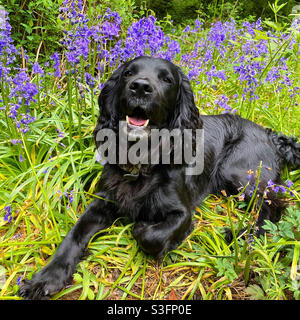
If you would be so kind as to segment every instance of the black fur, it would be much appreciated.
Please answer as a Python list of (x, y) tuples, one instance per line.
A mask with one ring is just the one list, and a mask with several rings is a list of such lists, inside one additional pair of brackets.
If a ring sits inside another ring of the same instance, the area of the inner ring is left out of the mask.
[[(252, 122), (235, 115), (200, 116), (194, 101), (193, 94), (188, 80), (176, 65), (165, 60), (146, 57), (141, 57), (124, 64), (114, 73), (104, 86), (99, 98), (100, 115), (95, 130), (95, 136), (101, 128), (111, 128), (117, 132), (118, 122), (137, 110), (150, 120), (150, 127), (155, 128), (204, 129), (204, 169), (201, 175), (188, 176), (184, 174), (187, 164), (179, 165), (153, 165), (139, 168), (139, 173), (131, 180), (125, 175), (131, 172), (131, 166), (123, 167), (117, 164), (105, 164), (101, 178), (98, 195), (106, 201), (98, 198), (91, 203), (64, 240), (49, 264), (29, 280), (25, 280), (20, 289), (20, 295), (27, 299), (42, 299), (63, 288), (70, 280), (77, 264), (93, 234), (111, 224), (117, 217), (126, 216), (135, 222), (133, 233), (141, 247), (147, 252), (157, 258), (162, 257), (166, 252), (175, 248), (182, 242), (192, 229), (192, 215), (195, 208), (207, 195), (225, 190), (229, 194), (235, 194), (249, 183), (249, 171), (254, 173), (245, 192), (245, 199), (249, 201), (255, 180), (255, 174), (262, 163), (258, 193), (260, 197), (257, 206), (261, 208), (256, 224), (258, 236), (263, 232), (262, 226), (265, 220), (278, 221), (285, 205), (271, 189), (264, 198), (264, 190), (269, 180), (281, 185), (280, 171), (283, 159), (295, 166), (300, 166), (300, 146), (296, 140), (266, 129)], [(137, 80), (144, 83), (138, 89), (131, 84)]]

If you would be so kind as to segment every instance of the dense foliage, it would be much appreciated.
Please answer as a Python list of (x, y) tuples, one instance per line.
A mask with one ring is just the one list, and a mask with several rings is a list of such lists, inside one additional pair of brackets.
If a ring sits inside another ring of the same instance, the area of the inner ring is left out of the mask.
[[(21, 279), (31, 275), (45, 265), (55, 248), (90, 202), (103, 166), (97, 162), (92, 134), (98, 112), (97, 97), (103, 85), (114, 69), (127, 60), (140, 55), (149, 55), (166, 58), (181, 66), (191, 81), (200, 112), (210, 114), (233, 112), (278, 131), (299, 137), (300, 99), (300, 28), (297, 20), (284, 29), (275, 21), (272, 29), (266, 30), (262, 21), (237, 23), (234, 19), (213, 22), (206, 28), (200, 18), (181, 28), (174, 28), (169, 19), (159, 20), (150, 14), (128, 18), (125, 10), (133, 7), (129, 1), (124, 1), (124, 6), (117, 11), (117, 4), (112, 1), (113, 10), (105, 5), (94, 8), (91, 2), (65, 0), (60, 3), (57, 20), (61, 29), (61, 38), (47, 46), (48, 35), (40, 38), (45, 47), (42, 59), (35, 49), (25, 53), (18, 42), (14, 41), (10, 17), (5, 9), (0, 11), (0, 83), (1, 87), (0, 110), (0, 248), (4, 263), (0, 272), (4, 273), (5, 281), (0, 281), (0, 297), (14, 298)], [(289, 171), (284, 168), (285, 186), (276, 186), (271, 180), (267, 186), (283, 195), (290, 203), (288, 214), (278, 225), (268, 224), (269, 236), (259, 240), (251, 235), (246, 239), (235, 239), (230, 245), (225, 242), (222, 233), (225, 227), (249, 225), (258, 214), (247, 210), (242, 196), (206, 199), (195, 215), (195, 230), (179, 248), (166, 256), (160, 270), (156, 270), (151, 259), (139, 250), (131, 234), (131, 225), (123, 226), (120, 220), (88, 246), (92, 254), (78, 266), (73, 285), (55, 296), (55, 299), (78, 290), (80, 299), (125, 298), (129, 295), (136, 299), (168, 298), (172, 289), (179, 298), (226, 299), (249, 297), (276, 299), (300, 298), (299, 281), (299, 216), (300, 168), (293, 168)], [(246, 290), (243, 282), (249, 280), (250, 271), (254, 272), (255, 277)], [(50, 33), (50, 21), (45, 21), (45, 30)], [(31, 40), (39, 47), (37, 38)]]
[[(211, 19), (228, 19), (233, 18), (238, 21), (243, 20), (253, 21), (259, 18), (266, 19), (273, 18), (273, 13), (266, 0), (258, 0), (254, 1), (242, 0), (235, 1), (227, 0), (189, 0), (185, 1), (177, 0), (136, 0), (137, 4), (144, 4), (155, 12), (158, 18), (162, 19), (167, 15), (171, 16), (175, 23), (184, 23), (186, 20), (200, 18), (204, 20)], [(294, 0), (289, 0), (285, 1), (286, 5), (281, 10), (280, 20), (284, 22), (291, 20), (289, 16), (292, 8), (298, 2)]]

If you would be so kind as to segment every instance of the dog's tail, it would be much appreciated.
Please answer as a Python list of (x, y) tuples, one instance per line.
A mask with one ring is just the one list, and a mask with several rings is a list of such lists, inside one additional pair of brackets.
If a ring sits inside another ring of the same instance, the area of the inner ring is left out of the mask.
[(283, 159), (288, 163), (294, 166), (300, 166), (300, 143), (297, 143), (297, 141), (295, 137), (289, 137), (281, 133), (277, 133), (273, 131), (270, 129), (266, 129), (267, 133), (268, 134), (278, 153), (281, 157)]

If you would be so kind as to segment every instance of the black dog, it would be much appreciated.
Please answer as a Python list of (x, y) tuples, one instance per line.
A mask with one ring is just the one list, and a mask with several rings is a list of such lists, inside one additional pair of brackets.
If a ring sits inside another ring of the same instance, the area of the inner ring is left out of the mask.
[[(162, 257), (166, 252), (175, 248), (182, 242), (192, 229), (192, 215), (195, 208), (207, 195), (225, 190), (229, 194), (236, 194), (243, 188), (249, 183), (249, 169), (253, 176), (245, 191), (245, 200), (249, 201), (255, 180), (255, 172), (261, 167), (258, 192), (260, 196), (256, 206), (261, 209), (256, 224), (257, 236), (263, 232), (262, 226), (266, 218), (277, 223), (286, 204), (271, 190), (264, 196), (263, 192), (269, 180), (281, 185), (280, 172), (282, 160), (296, 166), (300, 166), (300, 146), (296, 140), (263, 128), (254, 123), (234, 115), (200, 116), (194, 101), (193, 93), (188, 80), (177, 66), (166, 60), (147, 57), (139, 57), (122, 65), (110, 78), (105, 85), (99, 97), (100, 116), (95, 131), (95, 137), (102, 128), (110, 128), (117, 133), (120, 120), (127, 120), (129, 127), (143, 127), (149, 134), (149, 129), (204, 129), (204, 167), (201, 175), (185, 175), (185, 169), (189, 164), (124, 165), (107, 163), (104, 167), (100, 182), (100, 191), (97, 195), (103, 199), (97, 198), (91, 203), (61, 244), (50, 263), (21, 286), (19, 294), (25, 299), (41, 299), (54, 293), (63, 288), (71, 279), (76, 266), (92, 236), (98, 231), (107, 227), (119, 216), (129, 216), (135, 223), (133, 234), (144, 251), (158, 258)], [(96, 141), (97, 146), (102, 144)]]

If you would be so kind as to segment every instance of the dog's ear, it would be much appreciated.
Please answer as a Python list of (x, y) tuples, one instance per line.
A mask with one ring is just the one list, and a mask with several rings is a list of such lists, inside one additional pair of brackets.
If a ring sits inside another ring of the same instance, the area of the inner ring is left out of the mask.
[(127, 63), (125, 63), (118, 68), (118, 69), (114, 71), (110, 78), (107, 80), (102, 89), (98, 99), (99, 111), (99, 115), (98, 119), (97, 124), (93, 132), (95, 141), (97, 148), (98, 148), (100, 144), (97, 140), (97, 133), (102, 129), (111, 129), (116, 132), (118, 127), (119, 119), (119, 93), (120, 81), (122, 73)]
[(122, 73), (124, 69), (127, 64), (125, 63), (118, 68), (118, 69), (114, 71), (110, 78), (105, 82), (103, 89), (102, 89), (98, 99), (99, 111), (100, 112), (98, 120), (103, 124), (103, 128), (111, 128), (115, 121), (119, 121), (119, 90), (120, 80)]
[(117, 131), (119, 119), (119, 88), (121, 76), (124, 69), (127, 64), (126, 62), (118, 68), (118, 69), (114, 71), (110, 78), (107, 80), (102, 89), (98, 99), (99, 111), (99, 115), (98, 119), (97, 124), (94, 130), (94, 137), (97, 145), (96, 137), (99, 130), (104, 129), (111, 129)]
[(202, 129), (202, 123), (199, 111), (195, 104), (193, 93), (190, 83), (188, 79), (178, 67), (179, 85), (179, 89), (175, 108), (174, 113), (170, 122), (170, 129), (178, 128), (182, 130), (185, 129)]

